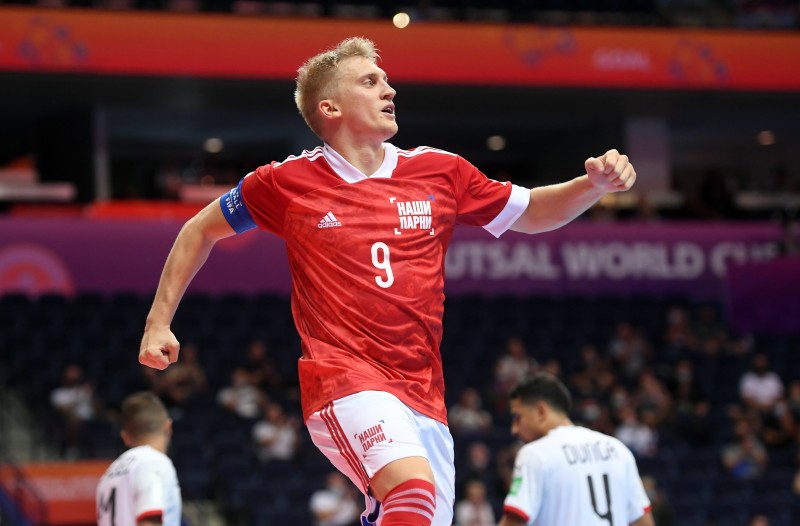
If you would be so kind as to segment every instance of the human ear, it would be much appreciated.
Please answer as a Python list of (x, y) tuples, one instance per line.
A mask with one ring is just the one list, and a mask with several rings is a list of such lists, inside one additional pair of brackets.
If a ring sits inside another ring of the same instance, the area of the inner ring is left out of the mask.
[(331, 99), (325, 99), (320, 101), (318, 105), (318, 109), (322, 115), (326, 118), (334, 118), (340, 115), (340, 111), (338, 107)]
[(538, 401), (535, 407), (535, 411), (537, 418), (537, 420), (542, 421), (546, 420), (548, 416), (549, 411), (549, 407), (546, 403), (542, 401)]

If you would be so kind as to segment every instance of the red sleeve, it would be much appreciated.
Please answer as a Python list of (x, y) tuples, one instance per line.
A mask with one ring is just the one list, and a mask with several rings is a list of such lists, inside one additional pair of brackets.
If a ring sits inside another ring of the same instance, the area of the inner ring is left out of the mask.
[(514, 516), (520, 520), (526, 523), (530, 520), (527, 514), (521, 510), (515, 507), (507, 505), (504, 505), (503, 509), (504, 513)]
[(249, 213), (259, 228), (276, 234), (282, 237), (283, 231), (283, 223), (287, 202), (276, 181), (276, 169), (270, 164), (260, 167), (245, 177), (242, 183), (242, 197)]
[(456, 156), (456, 169), (457, 223), (466, 225), (483, 227), (493, 221), (504, 208), (508, 202), (513, 186), (509, 183), (504, 183), (490, 179), (462, 157)]
[(137, 523), (142, 520), (151, 518), (160, 517), (163, 515), (163, 511), (159, 509), (160, 510), (149, 510), (144, 512), (140, 514), (136, 518)]

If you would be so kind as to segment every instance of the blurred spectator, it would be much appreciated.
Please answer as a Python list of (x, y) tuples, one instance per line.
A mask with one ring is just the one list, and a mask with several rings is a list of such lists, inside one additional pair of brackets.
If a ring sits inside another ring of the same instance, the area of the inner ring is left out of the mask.
[(63, 446), (65, 458), (76, 458), (79, 454), (81, 422), (93, 420), (100, 407), (99, 401), (95, 397), (93, 386), (84, 377), (83, 369), (78, 364), (69, 364), (63, 369), (61, 385), (52, 390), (50, 394), (51, 405), (56, 409), (62, 420), (65, 434)]
[(360, 526), (360, 510), (357, 500), (355, 487), (345, 476), (338, 472), (332, 472), (327, 476), (325, 487), (314, 492), (310, 497), (309, 508), (314, 526)]
[(649, 370), (645, 370), (640, 373), (637, 389), (633, 397), (636, 407), (640, 410), (650, 412), (658, 424), (670, 416), (672, 408), (672, 400), (668, 391), (660, 380)]
[(777, 401), (783, 396), (784, 388), (780, 375), (770, 370), (768, 355), (759, 352), (753, 356), (750, 370), (746, 371), (741, 377), (739, 389), (741, 398), (746, 407), (754, 409), (762, 413), (769, 412)]
[(277, 394), (282, 390), (283, 382), (276, 363), (269, 352), (266, 342), (260, 339), (255, 339), (250, 342), (247, 349), (246, 357), (243, 364), (243, 368), (247, 370), (251, 377), (252, 382), (258, 387), (267, 393), (271, 395)]
[(687, 444), (695, 448), (707, 447), (713, 443), (715, 436), (715, 427), (710, 417), (711, 409), (711, 403), (707, 400), (703, 399), (695, 403), (690, 413), (680, 413), (677, 418), (676, 429), (680, 437), (684, 439)]
[(539, 368), (541, 371), (546, 372), (560, 379), (564, 378), (562, 370), (561, 363), (558, 359), (554, 358), (550, 358)]
[(747, 526), (770, 526), (770, 522), (767, 516), (759, 514), (751, 517), (747, 522)]
[(492, 465), (492, 452), (487, 444), (482, 441), (473, 441), (467, 445), (463, 464), (458, 465), (456, 472), (456, 494), (463, 494), (466, 488), (467, 482), (473, 480), (480, 480), (490, 492), (499, 494), (504, 490), (498, 486), (497, 476)]
[(534, 358), (528, 355), (524, 341), (518, 337), (511, 337), (506, 342), (506, 352), (497, 361), (495, 365), (493, 391), (496, 409), (503, 412), (507, 406), (507, 395), (511, 388), (515, 385), (526, 375), (538, 370), (538, 364)]
[(777, 447), (790, 445), (794, 442), (797, 435), (797, 427), (795, 418), (790, 408), (788, 401), (782, 398), (773, 404), (769, 411), (761, 415), (762, 419), (762, 425), (759, 435), (765, 446), (770, 447)]
[(263, 419), (257, 422), (252, 429), (252, 434), (257, 456), (262, 463), (266, 463), (272, 460), (290, 461), (294, 459), (298, 449), (300, 437), (299, 431), (300, 423), (295, 417), (287, 415), (281, 405), (275, 402), (266, 404)]
[(623, 385), (617, 383), (613, 388), (608, 399), (608, 404), (612, 414), (617, 414), (621, 408), (631, 404), (632, 400), (627, 388)]
[(585, 344), (580, 348), (579, 358), (569, 379), (570, 387), (575, 394), (576, 399), (587, 397), (600, 397), (605, 395), (616, 386), (616, 377), (612, 369), (610, 360), (605, 356), (601, 356), (594, 344)]
[(698, 403), (706, 399), (705, 393), (700, 382), (695, 375), (693, 362), (688, 359), (681, 359), (675, 365), (672, 376), (669, 383), (669, 389), (674, 403), (674, 407), (676, 414), (679, 418), (684, 415), (693, 414)]
[(207, 379), (205, 371), (199, 360), (199, 353), (196, 345), (191, 342), (182, 346), (180, 354), (180, 361), (172, 365), (164, 371), (161, 381), (161, 392), (167, 406), (172, 414), (176, 408), (184, 405), (189, 399), (207, 389)]
[(456, 503), (454, 510), (454, 526), (495, 526), (496, 522), (492, 507), (487, 498), (486, 486), (480, 481), (476, 480), (472, 480), (467, 482), (464, 493), (464, 497)]
[(459, 402), (452, 406), (448, 414), (448, 421), (450, 428), (454, 433), (465, 434), (484, 434), (490, 431), (492, 427), (492, 417), (490, 413), (482, 408), (482, 401), (481, 396), (478, 390), (473, 388), (465, 388), (462, 392)]
[(738, 0), (733, 4), (736, 6), (735, 25), (739, 27), (760, 29), (769, 28), (779, 28), (788, 29), (797, 27), (797, 20), (798, 12), (796, 3), (789, 0)]
[(585, 398), (576, 403), (577, 413), (574, 420), (584, 426), (600, 432), (613, 435), (614, 433), (614, 424), (607, 404), (601, 404), (594, 398)]
[(608, 343), (608, 352), (625, 376), (630, 379), (634, 378), (640, 373), (646, 362), (649, 358), (652, 350), (649, 343), (642, 337), (641, 333), (637, 330), (627, 321), (622, 321), (617, 324), (615, 333)]
[(648, 423), (644, 423), (644, 418), (640, 420), (635, 409), (631, 406), (627, 406), (622, 408), (619, 414), (620, 419), (620, 423), (616, 429), (614, 435), (628, 447), (632, 450), (634, 454), (640, 457), (652, 457), (657, 453), (658, 449), (657, 445), (658, 439), (657, 433), (652, 426), (654, 419), (652, 411), (642, 411)]
[(245, 368), (241, 367), (236, 367), (231, 374), (231, 381), (230, 385), (219, 390), (217, 397), (219, 404), (225, 409), (245, 419), (255, 419), (260, 415), (261, 409), (266, 402), (266, 398), (263, 392), (254, 385), (251, 376)]
[(496, 453), (496, 471), (498, 479), (498, 483), (500, 488), (499, 495), (506, 495), (509, 490), (513, 479), (515, 458), (520, 448), (523, 445), (521, 441), (516, 441), (509, 445), (499, 448)]
[(688, 312), (685, 308), (678, 306), (674, 306), (668, 309), (666, 316), (666, 327), (664, 335), (664, 340), (663, 353), (665, 358), (669, 360), (676, 360), (680, 358), (688, 356), (698, 349), (696, 338), (692, 329)]
[(651, 509), (654, 521), (657, 526), (673, 526), (674, 522), (674, 510), (665, 492), (661, 490), (656, 479), (648, 474), (642, 477), (642, 482), (648, 497), (651, 503)]
[(758, 478), (763, 474), (768, 462), (767, 451), (758, 439), (746, 419), (740, 418), (735, 422), (732, 440), (722, 448), (722, 463), (728, 473), (737, 479), (746, 480)]
[(704, 304), (697, 309), (695, 319), (691, 322), (693, 334), (697, 339), (699, 344), (703, 345), (705, 341), (715, 338), (724, 344), (729, 338), (728, 330), (718, 317), (716, 309), (712, 305)]
[[(792, 412), (794, 420), (800, 423), (800, 380), (794, 380), (789, 383), (787, 395), (786, 397), (788, 409)], [(800, 441), (800, 436), (797, 437)]]

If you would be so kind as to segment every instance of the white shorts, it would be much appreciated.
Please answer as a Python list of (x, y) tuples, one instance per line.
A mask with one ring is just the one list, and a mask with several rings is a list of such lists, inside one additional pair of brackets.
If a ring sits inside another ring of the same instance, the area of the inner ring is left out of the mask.
[(455, 493), (454, 445), (452, 437), (447, 426), (408, 407), (393, 395), (378, 391), (364, 391), (336, 400), (310, 416), (306, 422), (312, 441), (325, 456), (364, 493), (367, 508), (365, 516), (374, 511), (375, 501), (369, 495), (369, 481), (375, 473), (392, 461), (413, 456), (419, 456), (428, 459), (434, 475), (436, 494), (436, 509), (432, 526), (451, 526)]

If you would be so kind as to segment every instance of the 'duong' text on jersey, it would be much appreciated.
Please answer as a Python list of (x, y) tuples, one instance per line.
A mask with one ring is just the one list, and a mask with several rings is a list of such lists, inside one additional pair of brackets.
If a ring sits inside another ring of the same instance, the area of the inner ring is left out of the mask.
[(651, 506), (642, 484), (633, 455), (627, 447), (616, 438), (579, 426), (561, 426), (553, 429), (545, 436), (522, 447), (517, 455), (510, 489), (504, 503), (505, 512), (518, 516), (534, 526), (578, 525), (583, 526), (627, 526), (641, 517)]
[(110, 465), (98, 483), (96, 494), (97, 522), (98, 526), (136, 526), (139, 521), (149, 518), (160, 518), (163, 526), (181, 526), (182, 500), (176, 472), (172, 462), (166, 455), (148, 445), (128, 449)]
[(237, 233), (256, 227), (285, 239), (293, 283), (292, 310), (304, 351), (298, 365), (304, 418), (331, 401), (364, 390), (388, 391), (416, 410), (446, 424), (443, 377), (439, 349), (442, 333), (444, 257), (456, 223), (483, 227), (497, 237), (507, 230), (528, 206), (529, 190), (489, 179), (466, 160), (449, 152), (423, 147), (405, 151), (385, 143), (383, 164), (368, 178), (327, 145), (261, 167), (244, 177), (238, 186), (220, 198), (221, 209)]

